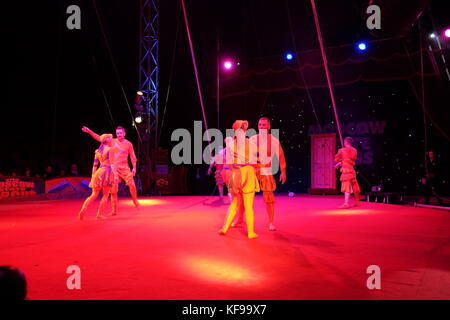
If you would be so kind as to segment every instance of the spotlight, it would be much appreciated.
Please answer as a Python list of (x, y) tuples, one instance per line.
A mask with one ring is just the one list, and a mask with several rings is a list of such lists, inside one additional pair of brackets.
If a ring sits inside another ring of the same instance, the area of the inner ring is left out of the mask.
[(137, 91), (135, 98), (135, 104), (140, 104), (143, 98), (143, 92), (141, 91)]
[(143, 118), (142, 117), (142, 112), (138, 111), (135, 116), (135, 122), (139, 124), (142, 123)]
[(360, 51), (364, 51), (368, 48), (367, 47), (366, 43), (362, 42), (359, 42), (357, 46)]
[(223, 63), (223, 67), (227, 70), (231, 70), (232, 69), (234, 65), (232, 61), (231, 60), (227, 60)]
[(293, 59), (294, 55), (290, 52), (287, 52), (285, 55), (285, 59), (289, 61)]
[(446, 30), (445, 28), (444, 35), (446, 38), (450, 38), (450, 28), (447, 28)]
[(432, 39), (436, 38), (436, 34), (434, 32), (430, 34), (429, 37), (430, 38)]

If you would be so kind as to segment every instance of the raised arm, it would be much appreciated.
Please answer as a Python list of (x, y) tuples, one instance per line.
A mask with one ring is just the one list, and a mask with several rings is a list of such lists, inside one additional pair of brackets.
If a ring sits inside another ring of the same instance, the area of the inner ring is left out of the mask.
[(82, 129), (82, 131), (91, 135), (91, 137), (100, 142), (101, 142), (100, 140), (100, 136), (87, 127), (85, 126), (83, 126)]

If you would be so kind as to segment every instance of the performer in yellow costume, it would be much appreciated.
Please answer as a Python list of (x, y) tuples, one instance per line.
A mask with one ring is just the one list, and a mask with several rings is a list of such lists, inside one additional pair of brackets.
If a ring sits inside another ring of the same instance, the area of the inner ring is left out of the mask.
[(228, 144), (226, 152), (227, 156), (227, 163), (232, 167), (231, 172), (231, 178), (228, 185), (228, 189), (232, 196), (232, 201), (229, 208), (229, 212), (225, 221), (223, 228), (219, 230), (219, 234), (225, 235), (229, 228), (236, 214), (239, 203), (239, 199), (242, 199), (243, 205), (245, 210), (247, 227), (247, 234), (249, 239), (257, 238), (258, 236), (254, 231), (254, 216), (253, 205), (255, 192), (260, 192), (259, 185), (255, 172), (255, 164), (250, 157), (251, 151), (250, 140), (244, 136), (248, 126), (248, 121), (242, 120), (238, 120), (232, 125), (235, 132), (235, 137), (233, 142)]
[[(278, 166), (274, 166), (272, 160), (278, 161), (281, 173), (280, 176), (280, 181), (283, 185), (286, 181), (286, 163), (284, 153), (279, 140), (269, 133), (271, 127), (270, 123), (270, 119), (266, 117), (261, 117), (258, 122), (258, 127), (259, 133), (250, 138), (250, 144), (258, 146), (256, 150), (259, 163), (256, 172), (260, 187), (263, 192), (263, 197), (266, 207), (269, 223), (269, 230), (273, 231), (277, 230), (274, 224), (275, 204), (275, 199), (274, 192), (276, 189), (276, 182), (273, 175), (278, 171)], [(241, 223), (243, 219), (243, 213), (240, 212), (236, 222), (232, 224), (233, 227)]]
[(107, 201), (112, 186), (115, 182), (115, 175), (112, 166), (113, 158), (112, 160), (113, 154), (111, 151), (113, 135), (109, 134), (104, 134), (99, 137), (102, 145), (95, 151), (95, 155), (91, 181), (89, 185), (92, 189), (92, 194), (87, 198), (78, 214), (78, 219), (82, 220), (85, 212), (89, 206), (98, 196), (101, 190), (102, 192), (102, 197), (99, 208), (97, 212), (96, 218), (100, 219), (104, 218), (102, 212)]
[[(112, 151), (114, 154), (114, 162), (113, 164), (117, 173), (116, 178), (116, 182), (112, 187), (111, 192), (112, 212), (108, 215), (112, 216), (117, 214), (118, 185), (121, 179), (123, 179), (129, 188), (134, 205), (139, 209), (140, 205), (137, 199), (137, 190), (134, 181), (134, 177), (136, 173), (136, 165), (137, 159), (135, 155), (133, 146), (131, 142), (125, 139), (126, 132), (123, 127), (120, 126), (116, 128), (116, 138), (112, 142)], [(95, 133), (87, 127), (83, 127), (82, 131), (90, 134), (95, 139), (99, 141), (100, 136)], [(130, 157), (133, 169), (131, 171), (128, 164), (128, 155)]]
[(354, 167), (356, 163), (357, 157), (357, 150), (352, 146), (353, 140), (351, 137), (346, 137), (344, 140), (344, 147), (338, 150), (338, 152), (335, 157), (335, 161), (337, 162), (336, 168), (341, 167), (340, 171), (341, 173), (340, 182), (341, 180), (341, 190), (344, 194), (344, 204), (339, 207), (344, 208), (349, 208), (349, 198), (351, 193), (354, 193), (355, 201), (355, 206), (360, 206), (360, 187), (357, 181), (356, 177), (356, 173)]

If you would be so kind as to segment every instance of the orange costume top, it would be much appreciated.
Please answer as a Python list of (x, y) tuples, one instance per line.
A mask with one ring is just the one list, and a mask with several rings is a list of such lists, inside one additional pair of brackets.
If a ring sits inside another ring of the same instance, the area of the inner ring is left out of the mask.
[(115, 182), (113, 171), (111, 167), (113, 161), (112, 158), (111, 147), (104, 146), (102, 151), (100, 148), (95, 151), (94, 168), (97, 168), (92, 175), (91, 181), (89, 185), (91, 188), (104, 187), (110, 186)]
[(113, 146), (112, 150), (114, 153), (114, 165), (118, 167), (128, 166), (128, 155), (130, 155), (130, 158), (134, 168), (136, 165), (137, 160), (132, 143), (129, 141), (125, 139), (121, 142), (116, 138), (112, 141)]
[(276, 202), (273, 193), (276, 189), (276, 183), (273, 175), (277, 173), (280, 167), (283, 173), (286, 169), (286, 163), (283, 151), (279, 140), (269, 133), (265, 134), (260, 133), (251, 137), (250, 139), (250, 143), (256, 145), (258, 149), (254, 150), (259, 164), (256, 170), (257, 177), (260, 184), (261, 189), (264, 193), (263, 197), (265, 202)]
[(357, 182), (356, 177), (356, 173), (354, 167), (356, 163), (357, 157), (357, 150), (352, 147), (344, 147), (339, 150), (335, 157), (335, 161), (339, 162), (341, 166), (340, 170), (341, 174), (340, 180), (342, 183), (341, 188), (341, 192), (352, 193), (350, 192), (358, 193), (360, 192), (360, 188)]

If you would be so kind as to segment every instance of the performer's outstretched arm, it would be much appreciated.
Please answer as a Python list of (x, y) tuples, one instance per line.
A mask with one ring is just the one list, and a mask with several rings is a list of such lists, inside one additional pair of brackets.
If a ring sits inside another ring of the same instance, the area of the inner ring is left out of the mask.
[(82, 131), (90, 134), (92, 138), (93, 138), (98, 141), (101, 142), (100, 140), (100, 136), (94, 132), (90, 129), (85, 126), (83, 126), (82, 129)]

